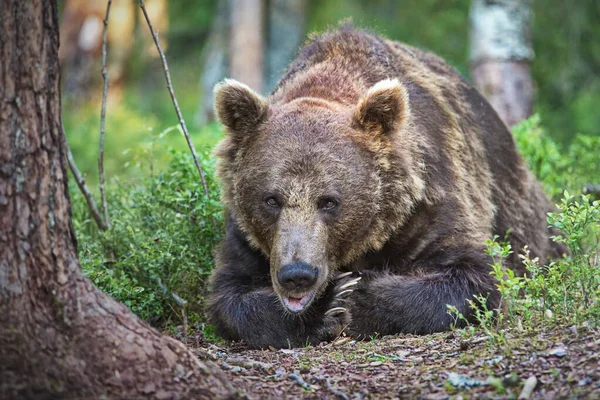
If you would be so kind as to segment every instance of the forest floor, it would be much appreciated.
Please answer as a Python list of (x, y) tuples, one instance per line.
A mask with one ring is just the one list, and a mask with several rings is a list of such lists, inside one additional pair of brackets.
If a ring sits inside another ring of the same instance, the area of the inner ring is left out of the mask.
[(225, 372), (234, 386), (248, 399), (409, 399), (483, 398), (556, 399), (571, 398), (600, 399), (600, 329), (561, 327), (528, 334), (523, 333), (511, 335), (502, 343), (493, 343), (494, 338), (477, 334), (465, 338), (457, 331), (424, 336), (391, 336), (369, 341), (359, 342), (346, 338), (318, 346), (299, 349), (249, 350), (243, 343), (215, 344), (204, 341), (201, 337), (188, 336), (185, 341), (201, 359), (216, 361)]

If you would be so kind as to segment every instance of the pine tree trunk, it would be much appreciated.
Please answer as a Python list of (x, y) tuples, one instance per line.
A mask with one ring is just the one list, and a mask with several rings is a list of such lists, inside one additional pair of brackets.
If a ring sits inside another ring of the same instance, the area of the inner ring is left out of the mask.
[(70, 202), (67, 189), (66, 145), (60, 129), (57, 1), (43, 0), (0, 0), (0, 398), (97, 398), (103, 395), (109, 398), (221, 398), (232, 396), (232, 389), (213, 365), (200, 362), (179, 342), (161, 335), (133, 315), (126, 307), (100, 292), (82, 274), (77, 258), (75, 237), (70, 218)]
[(530, 64), (533, 58), (533, 52), (530, 35), (531, 13), (530, 0), (473, 0), (471, 12), (471, 71), (474, 83), (477, 88), (488, 100), (504, 122), (510, 127), (531, 115), (533, 99), (533, 84), (530, 71)]
[(263, 61), (264, 57), (263, 0), (230, 0), (230, 76), (235, 79), (246, 84), (260, 93), (263, 89), (263, 78), (264, 68)]

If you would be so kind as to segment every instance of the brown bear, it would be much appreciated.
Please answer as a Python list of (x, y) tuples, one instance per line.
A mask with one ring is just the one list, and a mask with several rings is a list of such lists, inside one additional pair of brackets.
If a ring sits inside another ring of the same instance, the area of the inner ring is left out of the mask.
[[(484, 253), (484, 241), (494, 235), (506, 236), (515, 251), (526, 246), (542, 261), (559, 254), (561, 249), (550, 241), (545, 215), (552, 207), (516, 150), (511, 134), (484, 98), (454, 70), (434, 55), (349, 26), (310, 38), (272, 94), (265, 98), (241, 83), (228, 79), (215, 87), (216, 114), (228, 133), (215, 151), (219, 158), (218, 173), (224, 187), (222, 197), (227, 209), (226, 236), (218, 251), (207, 312), (219, 335), (227, 339), (243, 339), (251, 347), (296, 347), (333, 339), (344, 329), (356, 338), (399, 333), (425, 334), (449, 329), (454, 320), (447, 310), (451, 304), (471, 319), (472, 313), (467, 301), (479, 294), (487, 297), (488, 308), (498, 307), (499, 297), (490, 269), (491, 258)], [(518, 273), (525, 273), (515, 254), (506, 263)]]

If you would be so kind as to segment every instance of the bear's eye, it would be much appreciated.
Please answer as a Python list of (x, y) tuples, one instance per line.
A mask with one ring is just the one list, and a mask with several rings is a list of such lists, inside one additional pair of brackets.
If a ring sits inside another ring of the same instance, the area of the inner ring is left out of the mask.
[(275, 208), (279, 208), (279, 203), (277, 199), (274, 196), (270, 196), (265, 199), (265, 203), (270, 207)]
[(337, 200), (332, 198), (324, 198), (319, 201), (319, 208), (324, 211), (331, 211), (335, 209), (338, 205), (339, 204)]

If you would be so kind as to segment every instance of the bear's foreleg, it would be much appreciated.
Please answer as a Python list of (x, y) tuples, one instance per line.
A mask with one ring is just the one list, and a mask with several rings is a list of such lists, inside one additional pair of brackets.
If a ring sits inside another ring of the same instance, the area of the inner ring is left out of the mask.
[(455, 317), (449, 314), (447, 304), (456, 307), (469, 321), (473, 321), (473, 311), (468, 302), (472, 299), (476, 304), (475, 295), (482, 295), (487, 298), (487, 309), (497, 309), (500, 298), (486, 264), (464, 266), (459, 263), (449, 266), (438, 272), (409, 275), (395, 275), (388, 272), (371, 273), (363, 275), (363, 280), (352, 295), (352, 305), (350, 309), (352, 319), (348, 332), (352, 337), (366, 338), (371, 336), (401, 333), (424, 334), (448, 330), (454, 324), (461, 326), (465, 321), (456, 321)]

